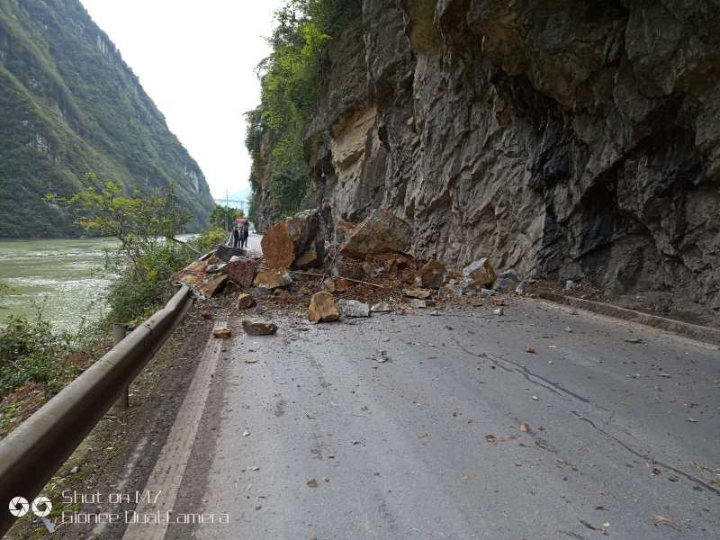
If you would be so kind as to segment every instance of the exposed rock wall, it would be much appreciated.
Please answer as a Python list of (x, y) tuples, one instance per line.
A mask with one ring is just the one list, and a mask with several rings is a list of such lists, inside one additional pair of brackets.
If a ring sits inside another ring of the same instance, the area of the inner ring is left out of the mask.
[(513, 269), (525, 277), (586, 281), (617, 294), (653, 291), (672, 294), (678, 309), (698, 305), (707, 314), (720, 313), (720, 31), (720, 1), (714, 0), (408, 0), (364, 0), (362, 21), (331, 45), (331, 70), (322, 88), (318, 115), (307, 134), (320, 208), (328, 221), (363, 219), (372, 208), (387, 208), (414, 226), (414, 255), (425, 258), (436, 257), (459, 266), (486, 255), (499, 270)]

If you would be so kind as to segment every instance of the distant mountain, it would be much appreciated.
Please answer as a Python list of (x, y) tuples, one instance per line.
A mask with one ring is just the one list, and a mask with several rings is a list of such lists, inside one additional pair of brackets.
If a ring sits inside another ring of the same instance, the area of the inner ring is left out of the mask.
[(107, 35), (94, 23), (78, 0), (0, 0), (0, 237), (63, 236), (78, 233), (67, 214), (42, 200), (50, 192), (63, 196), (72, 194), (80, 185), (79, 181), (89, 172), (121, 184), (129, 194), (134, 189), (144, 193), (162, 189), (173, 183), (185, 208), (192, 216), (194, 230), (204, 226), (213, 207), (213, 201), (202, 171), (178, 140), (169, 130), (165, 120)]

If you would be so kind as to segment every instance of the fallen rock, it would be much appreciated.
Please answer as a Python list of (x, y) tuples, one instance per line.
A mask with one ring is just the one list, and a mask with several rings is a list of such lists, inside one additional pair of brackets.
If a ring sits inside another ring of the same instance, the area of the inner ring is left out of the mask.
[(229, 339), (232, 335), (232, 331), (228, 328), (217, 328), (213, 330), (213, 334), (215, 338), (220, 339)]
[(256, 262), (250, 259), (242, 259), (229, 262), (223, 269), (223, 272), (228, 275), (231, 280), (244, 288), (248, 288), (252, 286), (257, 270), (257, 266)]
[(198, 288), (199, 292), (206, 298), (210, 298), (214, 296), (220, 292), (225, 286), (228, 280), (228, 275), (221, 275), (202, 284)]
[[(299, 258), (304, 257), (303, 264), (309, 264), (311, 258), (315, 258), (317, 264), (321, 264), (324, 257), (324, 241), (321, 234), (321, 216), (315, 209), (297, 214), (291, 218), (282, 222), (268, 230), (263, 237), (261, 244), (266, 263), (271, 269), (291, 268)], [(309, 251), (312, 255), (306, 255)]]
[(316, 246), (312, 246), (312, 247), (298, 258), (297, 258), (293, 264), (294, 268), (302, 269), (315, 268), (321, 265), (321, 262), (317, 250)]
[(345, 292), (354, 286), (355, 284), (347, 279), (335, 277), (331, 277), (326, 279), (323, 283), (324, 287), (331, 292), (335, 292), (340, 293)]
[(342, 315), (346, 317), (370, 317), (370, 309), (369, 305), (356, 300), (341, 299), (338, 303)]
[(335, 223), (334, 232), (335, 230), (335, 241), (341, 244), (345, 242), (345, 240), (355, 232), (358, 226), (358, 224), (339, 219)]
[(213, 314), (212, 309), (208, 307), (205, 307), (201, 312), (201, 314), (202, 318), (207, 320), (212, 318)]
[(503, 273), (498, 276), (493, 285), (493, 290), (503, 293), (508, 293), (515, 292), (520, 283), (519, 277), (513, 271), (509, 271)]
[(362, 259), (369, 255), (373, 255), (385, 253), (409, 253), (413, 235), (412, 227), (406, 222), (385, 210), (374, 210), (355, 230), (349, 233), (347, 238), (341, 247), (341, 252), (351, 257)]
[(403, 291), (405, 296), (412, 298), (424, 300), (430, 298), (431, 294), (431, 291), (423, 289), (406, 289)]
[(327, 292), (318, 292), (313, 295), (308, 310), (308, 319), (312, 322), (316, 323), (323, 322), (329, 322), (338, 320), (340, 316), (340, 312), (333, 296)]
[(209, 264), (214, 266), (222, 262), (226, 263), (230, 261), (233, 257), (244, 257), (247, 253), (244, 249), (238, 248), (233, 248), (229, 246), (223, 245), (219, 245), (215, 252), (215, 256), (208, 260)]
[(362, 262), (362, 270), (365, 276), (372, 278), (376, 278), (383, 274), (386, 270), (381, 266), (377, 265), (377, 263), (369, 261)]
[(256, 301), (250, 294), (244, 293), (240, 293), (238, 297), (237, 304), (237, 309), (243, 310), (252, 308), (256, 305)]
[(428, 305), (426, 300), (418, 299), (412, 299), (410, 302), (410, 306), (416, 309), (423, 309), (427, 308)]
[(437, 260), (429, 260), (419, 271), (417, 277), (418, 284), (423, 288), (432, 288), (437, 289), (443, 286), (446, 278), (447, 268), (445, 264)]
[(392, 307), (389, 303), (385, 302), (381, 302), (377, 303), (371, 307), (371, 312), (376, 313), (388, 313), (392, 312)]
[(497, 316), (502, 316), (504, 315), (504, 311), (503, 308), (498, 308), (493, 311), (493, 314)]
[(276, 269), (258, 273), (253, 282), (254, 286), (270, 290), (287, 287), (292, 283), (292, 278), (287, 270), (279, 270)]
[(335, 262), (331, 270), (332, 275), (335, 277), (341, 277), (359, 280), (363, 279), (365, 277), (363, 267), (359, 262), (349, 259), (341, 258)]
[(190, 277), (194, 277), (196, 281), (199, 280), (199, 276), (204, 275), (208, 265), (207, 261), (196, 261), (171, 276), (171, 281), (176, 282), (181, 282), (187, 284), (186, 280)]
[(482, 258), (466, 266), (463, 270), (463, 276), (470, 279), (475, 286), (485, 286), (490, 285), (496, 280), (496, 274), (488, 258)]
[(274, 335), (277, 331), (277, 327), (274, 323), (261, 319), (254, 318), (250, 319), (246, 319), (241, 322), (244, 330), (248, 335), (257, 336)]

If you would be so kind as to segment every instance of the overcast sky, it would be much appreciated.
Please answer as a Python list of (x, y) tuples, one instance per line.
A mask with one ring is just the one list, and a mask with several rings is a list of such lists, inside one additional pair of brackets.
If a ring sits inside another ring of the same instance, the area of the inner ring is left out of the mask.
[(170, 127), (203, 170), (214, 196), (221, 198), (247, 186), (251, 160), (244, 147), (244, 120), (242, 113), (259, 104), (259, 85), (253, 68), (270, 52), (264, 38), (269, 36), (272, 28), (272, 13), (281, 4), (280, 0), (81, 0), (94, 20), (109, 36), (140, 80), (144, 88), (165, 116)]

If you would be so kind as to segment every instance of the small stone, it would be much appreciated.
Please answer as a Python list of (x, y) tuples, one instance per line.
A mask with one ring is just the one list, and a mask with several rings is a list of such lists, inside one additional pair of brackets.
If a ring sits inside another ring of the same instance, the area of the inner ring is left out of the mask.
[(536, 353), (535, 349), (531, 346), (527, 346), (524, 351), (530, 354), (534, 354)]
[(565, 288), (566, 290), (570, 290), (574, 289), (576, 285), (574, 281), (572, 280), (567, 280), (565, 284)]
[(410, 301), (410, 305), (412, 308), (419, 309), (423, 309), (427, 308), (427, 301), (425, 300), (417, 299), (413, 299)]
[(510, 293), (516, 290), (520, 282), (520, 280), (516, 273), (509, 271), (503, 273), (499, 276), (498, 276), (493, 285), (493, 290), (503, 293)]
[(306, 484), (308, 487), (313, 488), (318, 488), (318, 484), (317, 480), (313, 478), (313, 479), (307, 481)]
[(566, 327), (565, 330), (568, 333), (573, 333), (573, 329), (569, 327)]
[(232, 337), (232, 333), (230, 329), (228, 328), (218, 328), (213, 330), (213, 334), (215, 338), (220, 339), (228, 339)]
[(447, 271), (445, 264), (437, 260), (429, 260), (418, 272), (416, 279), (420, 287), (437, 289), (443, 286), (446, 277)]
[(347, 291), (353, 287), (355, 283), (347, 279), (339, 277), (328, 277), (323, 283), (324, 287), (329, 291), (335, 293), (342, 293)]
[(274, 335), (277, 331), (277, 326), (273, 323), (265, 320), (252, 318), (254, 319), (246, 319), (242, 321), (242, 325), (245, 332), (249, 335), (257, 336)]
[(249, 294), (245, 293), (240, 293), (238, 297), (237, 304), (237, 309), (242, 310), (249, 309), (255, 306), (256, 302), (254, 298)]
[(530, 429), (529, 424), (525, 423), (522, 423), (520, 427), (520, 431), (524, 433), (529, 433), (530, 431)]
[(264, 272), (258, 273), (253, 282), (254, 286), (270, 290), (287, 287), (292, 284), (292, 278), (287, 270), (281, 269), (279, 270), (269, 270)]
[(497, 316), (502, 316), (504, 315), (504, 311), (503, 308), (498, 308), (493, 311), (493, 314)]
[(376, 313), (388, 313), (392, 312), (392, 307), (389, 303), (385, 302), (381, 302), (377, 303), (371, 307), (371, 312)]
[(633, 344), (642, 344), (643, 342), (644, 341), (640, 338), (627, 338), (626, 337), (625, 342)]
[(208, 308), (204, 308), (201, 313), (202, 318), (207, 319), (205, 320), (211, 319), (213, 314), (211, 308), (207, 307)]
[(334, 298), (330, 293), (322, 291), (313, 295), (308, 310), (308, 320), (315, 323), (337, 321), (340, 317), (340, 312)]
[(473, 262), (465, 267), (462, 272), (463, 276), (470, 279), (475, 286), (482, 286), (490, 285), (496, 280), (496, 274), (488, 258), (483, 258)]
[(424, 300), (430, 298), (431, 294), (431, 291), (424, 289), (406, 289), (403, 291), (405, 296), (412, 298)]
[(341, 299), (338, 303), (341, 312), (343, 316), (356, 318), (361, 317), (370, 317), (370, 305), (354, 300)]

